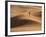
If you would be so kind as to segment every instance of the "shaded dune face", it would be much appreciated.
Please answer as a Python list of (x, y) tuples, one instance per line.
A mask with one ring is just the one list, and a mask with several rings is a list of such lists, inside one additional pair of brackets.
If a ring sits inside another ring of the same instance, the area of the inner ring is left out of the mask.
[(11, 17), (11, 28), (12, 28), (25, 25), (30, 24), (34, 21), (27, 19), (29, 20), (25, 19), (19, 19), (20, 16), (14, 16), (16, 17)]

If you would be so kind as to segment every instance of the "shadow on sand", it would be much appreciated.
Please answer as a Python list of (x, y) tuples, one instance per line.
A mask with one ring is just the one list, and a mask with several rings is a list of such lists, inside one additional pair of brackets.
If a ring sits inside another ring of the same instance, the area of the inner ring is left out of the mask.
[(11, 17), (11, 28), (21, 26), (29, 24), (32, 24), (33, 21), (31, 20), (23, 19), (19, 19), (19, 17), (17, 16), (13, 17)]

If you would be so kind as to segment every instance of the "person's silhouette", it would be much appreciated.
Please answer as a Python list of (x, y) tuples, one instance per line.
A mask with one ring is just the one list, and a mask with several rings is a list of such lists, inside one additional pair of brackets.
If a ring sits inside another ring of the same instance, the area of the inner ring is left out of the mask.
[(30, 17), (30, 13), (29, 11), (29, 15)]

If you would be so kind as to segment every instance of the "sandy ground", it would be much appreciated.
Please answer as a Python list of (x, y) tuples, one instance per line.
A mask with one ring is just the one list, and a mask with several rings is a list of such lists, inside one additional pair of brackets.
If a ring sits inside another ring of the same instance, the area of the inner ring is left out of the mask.
[[(28, 24), (16, 27), (12, 28), (11, 29), (12, 32), (16, 32), (23, 31), (37, 31), (41, 30), (41, 19), (40, 12), (41, 14), (40, 10), (41, 12), (41, 7), (35, 6), (28, 6), (30, 7), (24, 6), (18, 6), (12, 5), (11, 8), (11, 17), (17, 16), (21, 16), (20, 19), (28, 19), (33, 21), (33, 23), (32, 24)], [(30, 16), (29, 14), (30, 11)]]

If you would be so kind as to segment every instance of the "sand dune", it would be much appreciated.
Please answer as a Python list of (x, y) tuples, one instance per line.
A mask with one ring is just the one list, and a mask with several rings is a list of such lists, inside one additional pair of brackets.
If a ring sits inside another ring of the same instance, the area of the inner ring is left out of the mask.
[[(38, 30), (41, 30), (41, 17), (43, 16), (41, 15), (42, 11), (41, 11), (42, 10), (42, 7), (39, 6), (20, 6), (20, 5), (11, 5), (11, 8), (10, 9), (12, 10), (10, 12), (11, 12), (11, 16), (12, 18), (18, 16), (19, 16), (18, 19), (22, 19), (23, 20), (23, 19), (27, 19), (27, 20), (33, 21), (33, 23), (32, 24), (25, 24), (18, 27), (11, 28), (11, 31), (14, 31), (14, 32), (16, 31), (17, 33), (18, 31), (38, 31)], [(16, 18), (15, 18), (16, 19)], [(16, 20), (15, 21), (16, 21)], [(15, 24), (16, 25), (16, 24)]]

